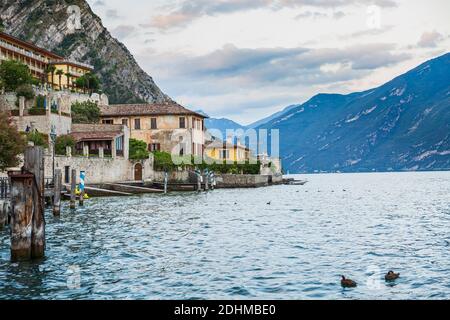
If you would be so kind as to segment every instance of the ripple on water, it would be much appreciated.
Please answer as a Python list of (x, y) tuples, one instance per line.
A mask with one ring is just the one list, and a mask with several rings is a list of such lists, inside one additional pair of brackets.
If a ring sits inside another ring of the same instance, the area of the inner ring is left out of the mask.
[[(58, 220), (47, 211), (47, 243), (46, 260), (30, 263), (10, 263), (9, 258), (9, 230), (0, 231), (0, 299), (206, 299), (210, 298), (247, 299), (255, 298), (274, 299), (450, 299), (450, 261), (448, 232), (450, 225), (450, 173), (430, 173), (314, 175), (308, 177), (309, 183), (304, 186), (279, 186), (250, 190), (217, 190), (208, 194), (186, 193), (173, 193), (165, 197), (158, 195), (125, 198), (93, 199), (87, 202), (84, 208), (71, 211), (65, 208)], [(341, 273), (359, 282), (357, 289), (343, 290), (340, 286)], [(402, 277), (394, 283), (385, 283), (383, 277), (390, 268), (400, 272)], [(380, 286), (376, 291), (368, 284), (369, 278), (379, 280)]]

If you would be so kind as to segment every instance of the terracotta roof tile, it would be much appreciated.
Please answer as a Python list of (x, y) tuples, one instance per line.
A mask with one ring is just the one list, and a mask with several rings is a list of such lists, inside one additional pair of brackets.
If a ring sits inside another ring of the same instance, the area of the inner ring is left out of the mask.
[(104, 106), (100, 106), (101, 113), (102, 117), (115, 116), (134, 116), (157, 115), (193, 115), (202, 118), (207, 118), (206, 116), (190, 110), (174, 102), (169, 103), (153, 104), (124, 104)]

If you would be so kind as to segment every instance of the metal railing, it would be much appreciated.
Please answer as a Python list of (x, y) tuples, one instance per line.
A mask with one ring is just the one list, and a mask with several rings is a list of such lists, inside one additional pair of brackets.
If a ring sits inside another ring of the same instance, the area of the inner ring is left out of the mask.
[(9, 197), (10, 189), (10, 185), (9, 178), (7, 177), (1, 177), (0, 180), (0, 199), (6, 199)]

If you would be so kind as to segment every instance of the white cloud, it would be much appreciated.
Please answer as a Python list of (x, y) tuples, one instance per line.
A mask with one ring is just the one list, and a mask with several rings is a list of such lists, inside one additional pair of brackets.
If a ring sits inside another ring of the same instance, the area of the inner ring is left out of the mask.
[[(93, 7), (108, 29), (126, 45), (146, 72), (153, 77), (162, 90), (175, 99), (189, 106), (203, 109), (213, 116), (229, 117), (239, 122), (251, 122), (291, 104), (299, 103), (320, 92), (345, 93), (373, 88), (433, 57), (448, 52), (450, 23), (448, 16), (450, 1), (446, 0), (423, 1), (415, 0), (380, 1), (372, 0), (220, 0), (216, 1), (202, 0), (189, 1), (181, 0), (109, 0)], [(369, 15), (367, 9), (370, 4), (380, 5), (381, 29), (368, 28)], [(99, 0), (87, 0), (92, 5)]]
[(430, 32), (424, 32), (421, 37), (418, 43), (419, 48), (420, 47), (424, 47), (433, 48), (437, 47), (438, 43), (443, 40), (444, 40), (444, 36), (438, 32), (436, 31), (432, 31)]

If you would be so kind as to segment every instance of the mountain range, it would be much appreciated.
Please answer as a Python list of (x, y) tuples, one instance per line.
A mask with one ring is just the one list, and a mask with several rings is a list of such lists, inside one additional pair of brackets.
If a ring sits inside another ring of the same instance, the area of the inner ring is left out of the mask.
[(208, 128), (217, 128), (223, 131), (234, 128), (277, 129), (280, 133), (280, 151), (285, 171), (293, 173), (330, 172), (442, 170), (450, 170), (450, 52), (440, 57), (431, 60), (379, 87), (366, 91), (344, 95), (340, 94), (319, 94), (302, 104), (288, 106), (281, 111), (248, 126), (242, 126), (228, 119), (208, 119)]
[(257, 127), (267, 129), (278, 129), (280, 133), (280, 151), (285, 171), (296, 172), (332, 172), (387, 171), (446, 170), (450, 169), (450, 52), (444, 55), (429, 61), (381, 86), (367, 91), (344, 95), (338, 94), (318, 94), (308, 101)]

